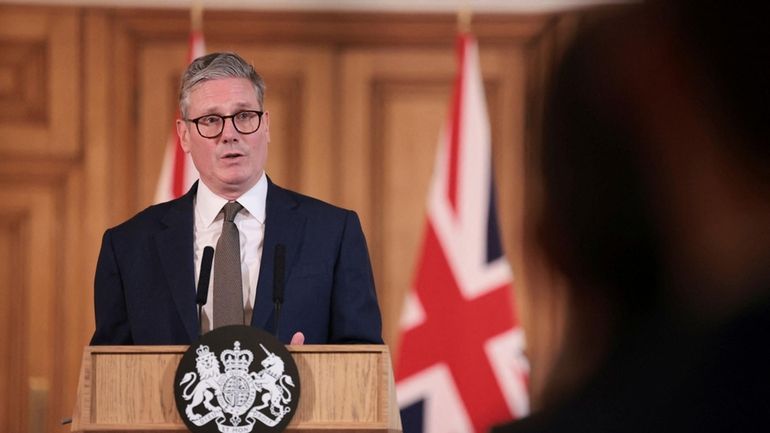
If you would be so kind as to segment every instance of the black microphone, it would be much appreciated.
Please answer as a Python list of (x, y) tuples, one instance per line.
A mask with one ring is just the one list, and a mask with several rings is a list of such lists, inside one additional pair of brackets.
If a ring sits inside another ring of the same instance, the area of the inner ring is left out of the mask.
[(274, 270), (273, 275), (274, 279), (273, 286), (273, 299), (275, 312), (274, 317), (275, 336), (278, 340), (278, 326), (280, 314), (280, 309), (284, 298), (285, 276), (285, 246), (282, 244), (276, 244), (274, 252)]
[(198, 306), (199, 319), (200, 321), (202, 306), (207, 303), (209, 284), (211, 274), (214, 251), (214, 248), (210, 246), (206, 246), (203, 251), (202, 257), (196, 297), (196, 303)]

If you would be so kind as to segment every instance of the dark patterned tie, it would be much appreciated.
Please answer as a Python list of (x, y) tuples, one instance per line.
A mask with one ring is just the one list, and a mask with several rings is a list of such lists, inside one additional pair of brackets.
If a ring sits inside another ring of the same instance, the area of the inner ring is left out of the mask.
[(244, 325), (244, 316), (240, 248), (239, 232), (234, 222), (235, 215), (244, 207), (237, 202), (228, 202), (224, 207), (224, 219), (222, 231), (216, 247), (214, 262), (213, 329), (223, 326), (237, 324)]

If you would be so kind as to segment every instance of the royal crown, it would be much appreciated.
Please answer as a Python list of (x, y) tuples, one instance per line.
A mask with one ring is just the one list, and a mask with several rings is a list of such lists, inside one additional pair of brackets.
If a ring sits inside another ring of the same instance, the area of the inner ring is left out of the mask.
[(254, 357), (251, 351), (247, 350), (240, 350), (240, 341), (234, 341), (234, 350), (224, 350), (220, 356), (226, 371), (237, 370), (242, 370), (248, 373), (248, 367), (252, 362)]
[(214, 354), (210, 352), (209, 347), (205, 345), (200, 345), (196, 350), (197, 356), (196, 361), (200, 361), (212, 358), (216, 361), (216, 358)]

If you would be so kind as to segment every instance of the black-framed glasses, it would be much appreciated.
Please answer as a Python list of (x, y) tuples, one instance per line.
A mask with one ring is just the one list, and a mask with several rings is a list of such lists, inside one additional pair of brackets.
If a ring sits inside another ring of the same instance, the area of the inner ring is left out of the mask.
[(238, 132), (244, 134), (250, 134), (255, 132), (259, 129), (264, 111), (244, 110), (233, 114), (225, 116), (214, 114), (209, 114), (193, 119), (183, 119), (195, 124), (200, 135), (205, 138), (214, 138), (220, 135), (223, 131), (226, 119), (232, 119), (233, 125)]

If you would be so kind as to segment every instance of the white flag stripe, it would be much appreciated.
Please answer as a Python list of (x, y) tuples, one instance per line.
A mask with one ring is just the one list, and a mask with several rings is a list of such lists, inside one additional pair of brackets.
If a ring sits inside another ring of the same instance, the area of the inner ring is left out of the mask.
[(468, 416), (458, 390), (455, 385), (448, 367), (444, 364), (437, 364), (407, 379), (400, 381), (397, 386), (397, 398), (399, 407), (406, 407), (424, 399), (424, 410), (423, 414), (424, 428), (423, 433), (462, 433), (472, 431), (471, 421)]
[(165, 147), (161, 170), (155, 193), (154, 203), (161, 203), (172, 199), (172, 187), (174, 155), (176, 145), (176, 141), (173, 136), (172, 136)]
[(426, 317), (425, 312), (416, 294), (415, 290), (411, 290), (406, 296), (399, 324), (400, 330), (408, 330), (420, 325), (425, 321)]

